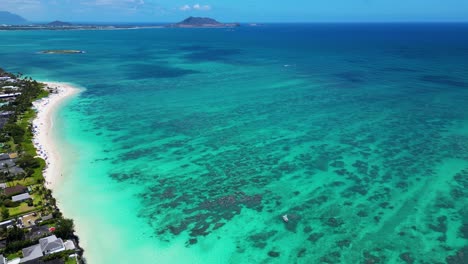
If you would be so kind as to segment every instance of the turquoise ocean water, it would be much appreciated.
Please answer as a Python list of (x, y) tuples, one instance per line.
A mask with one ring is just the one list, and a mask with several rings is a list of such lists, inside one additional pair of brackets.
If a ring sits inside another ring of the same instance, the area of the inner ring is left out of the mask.
[[(57, 116), (55, 131), (67, 167), (55, 193), (66, 216), (74, 218), (89, 263), (444, 263), (468, 263), (468, 24), (322, 25), (270, 25), (233, 29), (153, 29), (106, 31), (36, 31), (0, 32), (0, 67), (44, 80), (72, 82), (87, 89), (68, 103)], [(48, 55), (35, 53), (45, 49), (80, 49), (88, 53), (73, 55)], [(288, 224), (281, 219), (283, 214), (288, 214)]]

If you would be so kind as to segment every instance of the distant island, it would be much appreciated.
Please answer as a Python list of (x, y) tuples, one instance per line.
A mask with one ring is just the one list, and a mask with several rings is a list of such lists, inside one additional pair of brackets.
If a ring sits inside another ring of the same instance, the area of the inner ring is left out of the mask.
[[(108, 30), (131, 29), (154, 28), (231, 28), (241, 26), (237, 23), (221, 23), (214, 19), (205, 17), (190, 17), (180, 22), (172, 24), (163, 25), (159, 24), (151, 25), (104, 25), (82, 24), (75, 24), (68, 22), (59, 21), (57, 20), (46, 24), (42, 23), (32, 23), (28, 24), (27, 20), (9, 12), (0, 12), (0, 30)], [(1, 16), (6, 13), (10, 15), (9, 23), (2, 23)], [(65, 53), (56, 51), (50, 52), (46, 51), (40, 53), (45, 53), (49, 54), (54, 53)], [(16, 20), (11, 18), (16, 16)], [(18, 22), (13, 23), (14, 20)]]
[(237, 23), (221, 23), (216, 20), (211, 18), (201, 17), (190, 17), (178, 23), (169, 25), (166, 27), (177, 28), (219, 28), (232, 27), (236, 27), (241, 26)]
[(24, 18), (16, 14), (11, 13), (6, 11), (0, 11), (0, 26), (1, 24), (8, 25), (23, 25), (28, 23), (28, 21)]
[(55, 21), (48, 23), (47, 26), (58, 27), (67, 27), (72, 26), (72, 23), (59, 21)]
[(41, 51), (38, 53), (45, 54), (80, 54), (85, 53), (85, 51), (77, 50), (43, 50), (45, 51)]

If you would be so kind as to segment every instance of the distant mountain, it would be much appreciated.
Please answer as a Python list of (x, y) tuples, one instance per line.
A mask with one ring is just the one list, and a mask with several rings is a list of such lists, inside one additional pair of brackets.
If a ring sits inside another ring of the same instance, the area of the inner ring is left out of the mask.
[(233, 23), (227, 24), (221, 23), (215, 20), (215, 19), (203, 17), (190, 17), (178, 23), (174, 24), (168, 25), (168, 27), (180, 27), (187, 28), (196, 27), (194, 28), (203, 27), (236, 27), (240, 25), (238, 24)]
[(0, 11), (0, 24), (15, 25), (20, 25), (27, 24), (28, 22), (27, 20), (20, 16), (16, 14), (11, 13), (6, 11)]
[(192, 25), (220, 25), (221, 23), (215, 20), (215, 19), (203, 17), (190, 17), (177, 24)]
[(60, 27), (72, 26), (72, 24), (68, 22), (57, 21), (53, 21), (53, 22), (47, 24), (47, 26)]

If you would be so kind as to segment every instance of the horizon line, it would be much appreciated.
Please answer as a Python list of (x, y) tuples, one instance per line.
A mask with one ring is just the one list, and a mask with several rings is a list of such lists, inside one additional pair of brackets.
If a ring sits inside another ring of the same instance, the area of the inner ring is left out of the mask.
[[(445, 23), (456, 23), (461, 24), (468, 23), (468, 20), (449, 20), (419, 21), (414, 21), (397, 20), (393, 21), (285, 21), (287, 22), (275, 21), (262, 22), (256, 21), (241, 21), (219, 22), (225, 24), (229, 23), (252, 24), (397, 24), (401, 23), (410, 24), (410, 23), (419, 24), (428, 23), (426, 24)], [(126, 23), (130, 23), (161, 24), (171, 24), (181, 22), (167, 21), (77, 21), (54, 19), (56, 20), (40, 21), (26, 21), (32, 23), (50, 23), (56, 21), (71, 23)]]

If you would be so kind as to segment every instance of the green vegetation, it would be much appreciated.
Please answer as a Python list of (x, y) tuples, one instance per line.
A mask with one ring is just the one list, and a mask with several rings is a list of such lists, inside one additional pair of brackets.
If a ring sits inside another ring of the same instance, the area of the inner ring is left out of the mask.
[[(12, 113), (6, 124), (0, 131), (0, 143), (2, 144), (3, 152), (17, 153), (18, 157), (15, 162), (17, 166), (23, 169), (24, 173), (11, 174), (8, 169), (8, 173), (0, 173), (0, 180), (8, 182), (8, 186), (14, 186), (19, 184), (24, 186), (28, 186), (36, 184), (42, 184), (44, 180), (42, 173), (46, 164), (44, 160), (36, 157), (36, 150), (33, 143), (32, 121), (36, 115), (35, 111), (31, 108), (32, 102), (43, 97), (48, 96), (49, 92), (44, 89), (44, 85), (35, 81), (30, 78), (21, 78), (22, 74), (14, 75), (9, 75), (0, 69), (0, 74), (9, 76), (16, 79), (16, 85), (20, 88), (21, 95), (17, 96), (15, 100), (7, 104), (0, 107), (0, 111), (6, 111)], [(44, 206), (44, 197), (40, 195), (33, 195), (33, 200), (31, 201), (13, 203), (8, 199), (0, 196), (0, 200), (2, 208), (7, 208), (9, 217), (12, 217), (40, 209)], [(5, 212), (2, 216), (7, 216)], [(8, 168), (9, 164), (4, 167)]]
[(65, 264), (76, 264), (77, 262), (75, 258), (68, 258), (65, 262)]
[(2, 220), (8, 219), (10, 215), (9, 210), (7, 208), (3, 207), (1, 210)]
[[(44, 85), (29, 78), (22, 78), (21, 74), (16, 75), (9, 74), (0, 69), (0, 76), (8, 76), (15, 79), (15, 85), (19, 87), (21, 94), (8, 103), (0, 106), (0, 111), (8, 113), (9, 117), (4, 126), (0, 130), (0, 152), (9, 154), (0, 174), (0, 182), (5, 182), (7, 188), (19, 185), (28, 187), (31, 198), (20, 202), (13, 202), (11, 196), (21, 192), (23, 187), (9, 188), (8, 196), (0, 192), (0, 207), (2, 220), (6, 220), (34, 212), (33, 216), (26, 217), (29, 224), (36, 220), (40, 220), (41, 216), (52, 215), (54, 218), (43, 222), (39, 225), (55, 226), (54, 234), (58, 237), (64, 239), (74, 239), (74, 222), (70, 219), (65, 219), (56, 207), (56, 200), (52, 195), (52, 191), (43, 186), (44, 180), (42, 172), (46, 165), (45, 160), (38, 158), (33, 142), (32, 122), (37, 113), (32, 109), (32, 101), (48, 96), (49, 92), (44, 89)], [(6, 246), (0, 253), (11, 259), (22, 256), (21, 249), (37, 244), (40, 239), (30, 240), (26, 239), (25, 230), (13, 223), (12, 227), (0, 229), (0, 238), (6, 238)], [(72, 250), (43, 257), (43, 260), (61, 259), (67, 263), (76, 263), (75, 258), (68, 258), (76, 251)]]
[(25, 236), (24, 231), (16, 226), (13, 226), (13, 227), (7, 230), (7, 238), (6, 236), (7, 243), (10, 242), (10, 243), (13, 242), (24, 240)]
[(73, 220), (71, 219), (59, 219), (57, 222), (55, 229), (56, 227), (56, 229), (54, 233), (59, 237), (60, 237), (63, 239), (73, 238), (74, 226)]
[(42, 260), (45, 261), (57, 259), (68, 259), (68, 256), (75, 253), (73, 250), (66, 250), (64, 251), (63, 251), (49, 255), (42, 257)]
[(22, 249), (33, 245), (38, 244), (39, 240), (38, 239), (36, 240), (20, 240), (12, 242), (7, 242), (7, 245), (5, 249), (4, 250), (4, 254), (15, 254)]
[(22, 257), (22, 252), (20, 251), (18, 251), (7, 255), (7, 259), (9, 260), (13, 260), (13, 259)]

